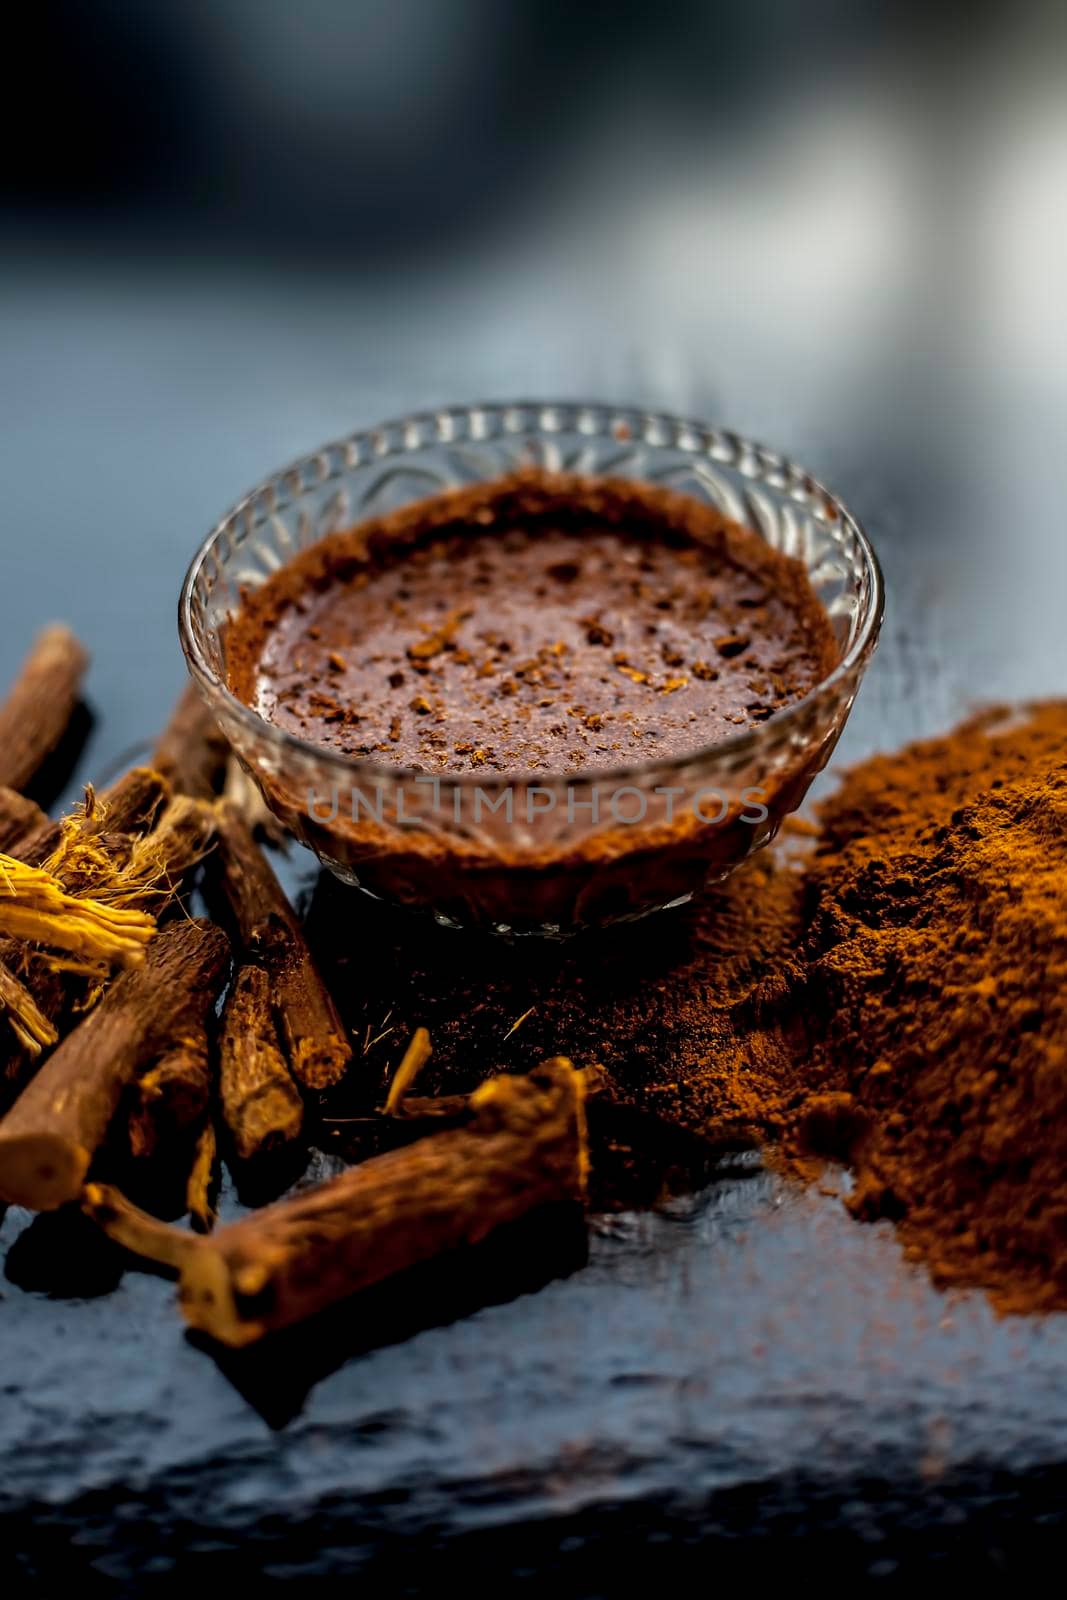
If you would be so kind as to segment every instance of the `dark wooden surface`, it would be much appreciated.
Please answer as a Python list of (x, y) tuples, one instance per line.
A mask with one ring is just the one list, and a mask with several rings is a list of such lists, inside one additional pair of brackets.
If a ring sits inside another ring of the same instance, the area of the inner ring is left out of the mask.
[[(26, 1214), (9, 1211), (0, 1238), (10, 1254), (0, 1307), (0, 1570), (11, 1592), (168, 1593), (205, 1574), (346, 1592), (356, 1574), (399, 1593), (452, 1582), (590, 1594), (613, 1591), (620, 1569), (636, 1582), (769, 1576), (898, 1582), (929, 1566), (956, 1579), (995, 1567), (1016, 1577), (1043, 1569), (1062, 1531), (1067, 1467), (1067, 1318), (996, 1320), (980, 1293), (943, 1295), (902, 1259), (891, 1228), (855, 1225), (834, 1198), (790, 1188), (756, 1167), (735, 1170), (664, 1214), (616, 1216), (595, 1227), (589, 1265), (534, 1292), (354, 1357), (317, 1382), (285, 1427), (272, 1427), (213, 1361), (184, 1340), (168, 1284), (130, 1274), (108, 1293), (79, 1298), (37, 1290)], [(534, 285), (516, 286), (514, 307), (454, 300), (356, 302), (346, 287), (324, 282), (71, 275), (9, 266), (0, 313), (6, 357), (0, 449), (5, 499), (0, 592), (0, 681), (9, 677), (39, 622), (67, 618), (91, 645), (94, 728), (65, 793), (110, 776), (158, 727), (183, 678), (173, 616), (188, 555), (220, 511), (267, 469), (343, 430), (426, 404), (528, 393), (648, 402), (707, 416), (790, 451), (842, 493), (869, 527), (885, 565), (890, 598), (883, 638), (836, 762), (946, 726), (975, 700), (1057, 692), (1065, 686), (1064, 551), (1051, 472), (1056, 437), (1037, 398), (946, 377), (933, 359), (914, 372), (887, 347), (875, 387), (868, 367), (810, 378), (809, 352), (783, 345), (749, 354), (713, 324), (666, 353), (627, 344), (622, 329), (555, 322)], [(310, 887), (309, 857), (294, 876)]]

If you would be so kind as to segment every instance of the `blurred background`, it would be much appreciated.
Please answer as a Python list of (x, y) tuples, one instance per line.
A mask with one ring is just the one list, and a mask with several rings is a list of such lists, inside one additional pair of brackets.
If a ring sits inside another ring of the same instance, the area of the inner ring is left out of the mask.
[(973, 698), (1064, 689), (1064, 554), (1058, 473), (1067, 419), (1067, 217), (1067, 30), (1062, 6), (1032, 1), (883, 6), (872, 0), (618, 1), (610, 7), (562, 0), (38, 0), (9, 32), (0, 226), (0, 467), (4, 491), (0, 578), (0, 682), (9, 678), (39, 620), (68, 617), (95, 651), (91, 693), (100, 716), (81, 777), (95, 777), (160, 722), (182, 675), (173, 617), (183, 567), (212, 522), (262, 474), (329, 437), (415, 407), (522, 395), (623, 400), (673, 408), (747, 432), (794, 455), (847, 498), (875, 536), (890, 576), (890, 610), (882, 656), (848, 736), (851, 751), (943, 725)]

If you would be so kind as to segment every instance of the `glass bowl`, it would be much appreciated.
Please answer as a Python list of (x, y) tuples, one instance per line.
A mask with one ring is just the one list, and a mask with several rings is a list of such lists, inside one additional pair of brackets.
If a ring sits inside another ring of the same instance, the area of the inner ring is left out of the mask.
[[(837, 742), (876, 642), (883, 611), (883, 585), (874, 550), (853, 515), (809, 474), (777, 454), (728, 432), (668, 415), (598, 404), (528, 402), (451, 408), (397, 420), (327, 445), (253, 488), (220, 522), (195, 555), (181, 591), (178, 626), (189, 669), (241, 762), (277, 817), (342, 880), (375, 897), (430, 913), (443, 924), (549, 937), (633, 917), (687, 900), (705, 884), (722, 879), (773, 837), (786, 814), (796, 809)], [(840, 662), (813, 690), (756, 726), (678, 757), (583, 773), (515, 775), (477, 771), (434, 776), (326, 750), (272, 725), (227, 689), (226, 628), (246, 594), (302, 549), (336, 531), (451, 487), (492, 479), (529, 464), (553, 471), (643, 480), (703, 499), (804, 565), (839, 642)]]

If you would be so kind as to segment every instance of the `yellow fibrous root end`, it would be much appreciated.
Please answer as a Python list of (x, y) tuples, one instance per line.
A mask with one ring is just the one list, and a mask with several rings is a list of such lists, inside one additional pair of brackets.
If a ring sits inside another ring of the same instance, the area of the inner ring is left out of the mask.
[(0, 933), (25, 941), (37, 943), (91, 961), (135, 967), (143, 960), (145, 948), (155, 932), (155, 920), (148, 913), (69, 893), (60, 880), (46, 868), (30, 866), (0, 852)]

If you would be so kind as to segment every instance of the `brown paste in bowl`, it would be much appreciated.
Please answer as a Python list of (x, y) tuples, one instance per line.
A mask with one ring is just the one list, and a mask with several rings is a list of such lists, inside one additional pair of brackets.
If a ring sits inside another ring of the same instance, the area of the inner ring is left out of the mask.
[(557, 479), (527, 473), (418, 502), (383, 520), (334, 535), (304, 552), (248, 600), (230, 639), (230, 685), (241, 698), (282, 729), (339, 753), (442, 774), (482, 767), (501, 772), (582, 771), (686, 754), (762, 721), (812, 688), (836, 661), (836, 642), (802, 567), (707, 505), (638, 483)]
[[(654, 485), (524, 469), (504, 478), (445, 492), (322, 539), (248, 594), (226, 637), (230, 689), (266, 721), (362, 771), (361, 763), (450, 779), (477, 776), (495, 784), (580, 780), (695, 754), (761, 724), (820, 684), (839, 659), (835, 634), (802, 566), (702, 500)], [(341, 817), (330, 841), (298, 803), (265, 785), (268, 800), (307, 842), (361, 883), (393, 898), (428, 902), (465, 899), (471, 871), (496, 884), (488, 920), (510, 922), (500, 872), (529, 872), (625, 857), (653, 860), (669, 839), (632, 826), (612, 845), (603, 830), (590, 829), (587, 847), (541, 848), (529, 838), (482, 849), (467, 830), (433, 830), (420, 842), (409, 826), (402, 839)], [(637, 900), (664, 903), (692, 884), (694, 836), (708, 831), (690, 815), (667, 832), (686, 848), (679, 879), (640, 890)], [(757, 843), (750, 828), (744, 841), (716, 840), (719, 875)], [(548, 905), (542, 883), (531, 918), (567, 922), (571, 913)], [(796, 803), (797, 772), (777, 772), (783, 810)]]

